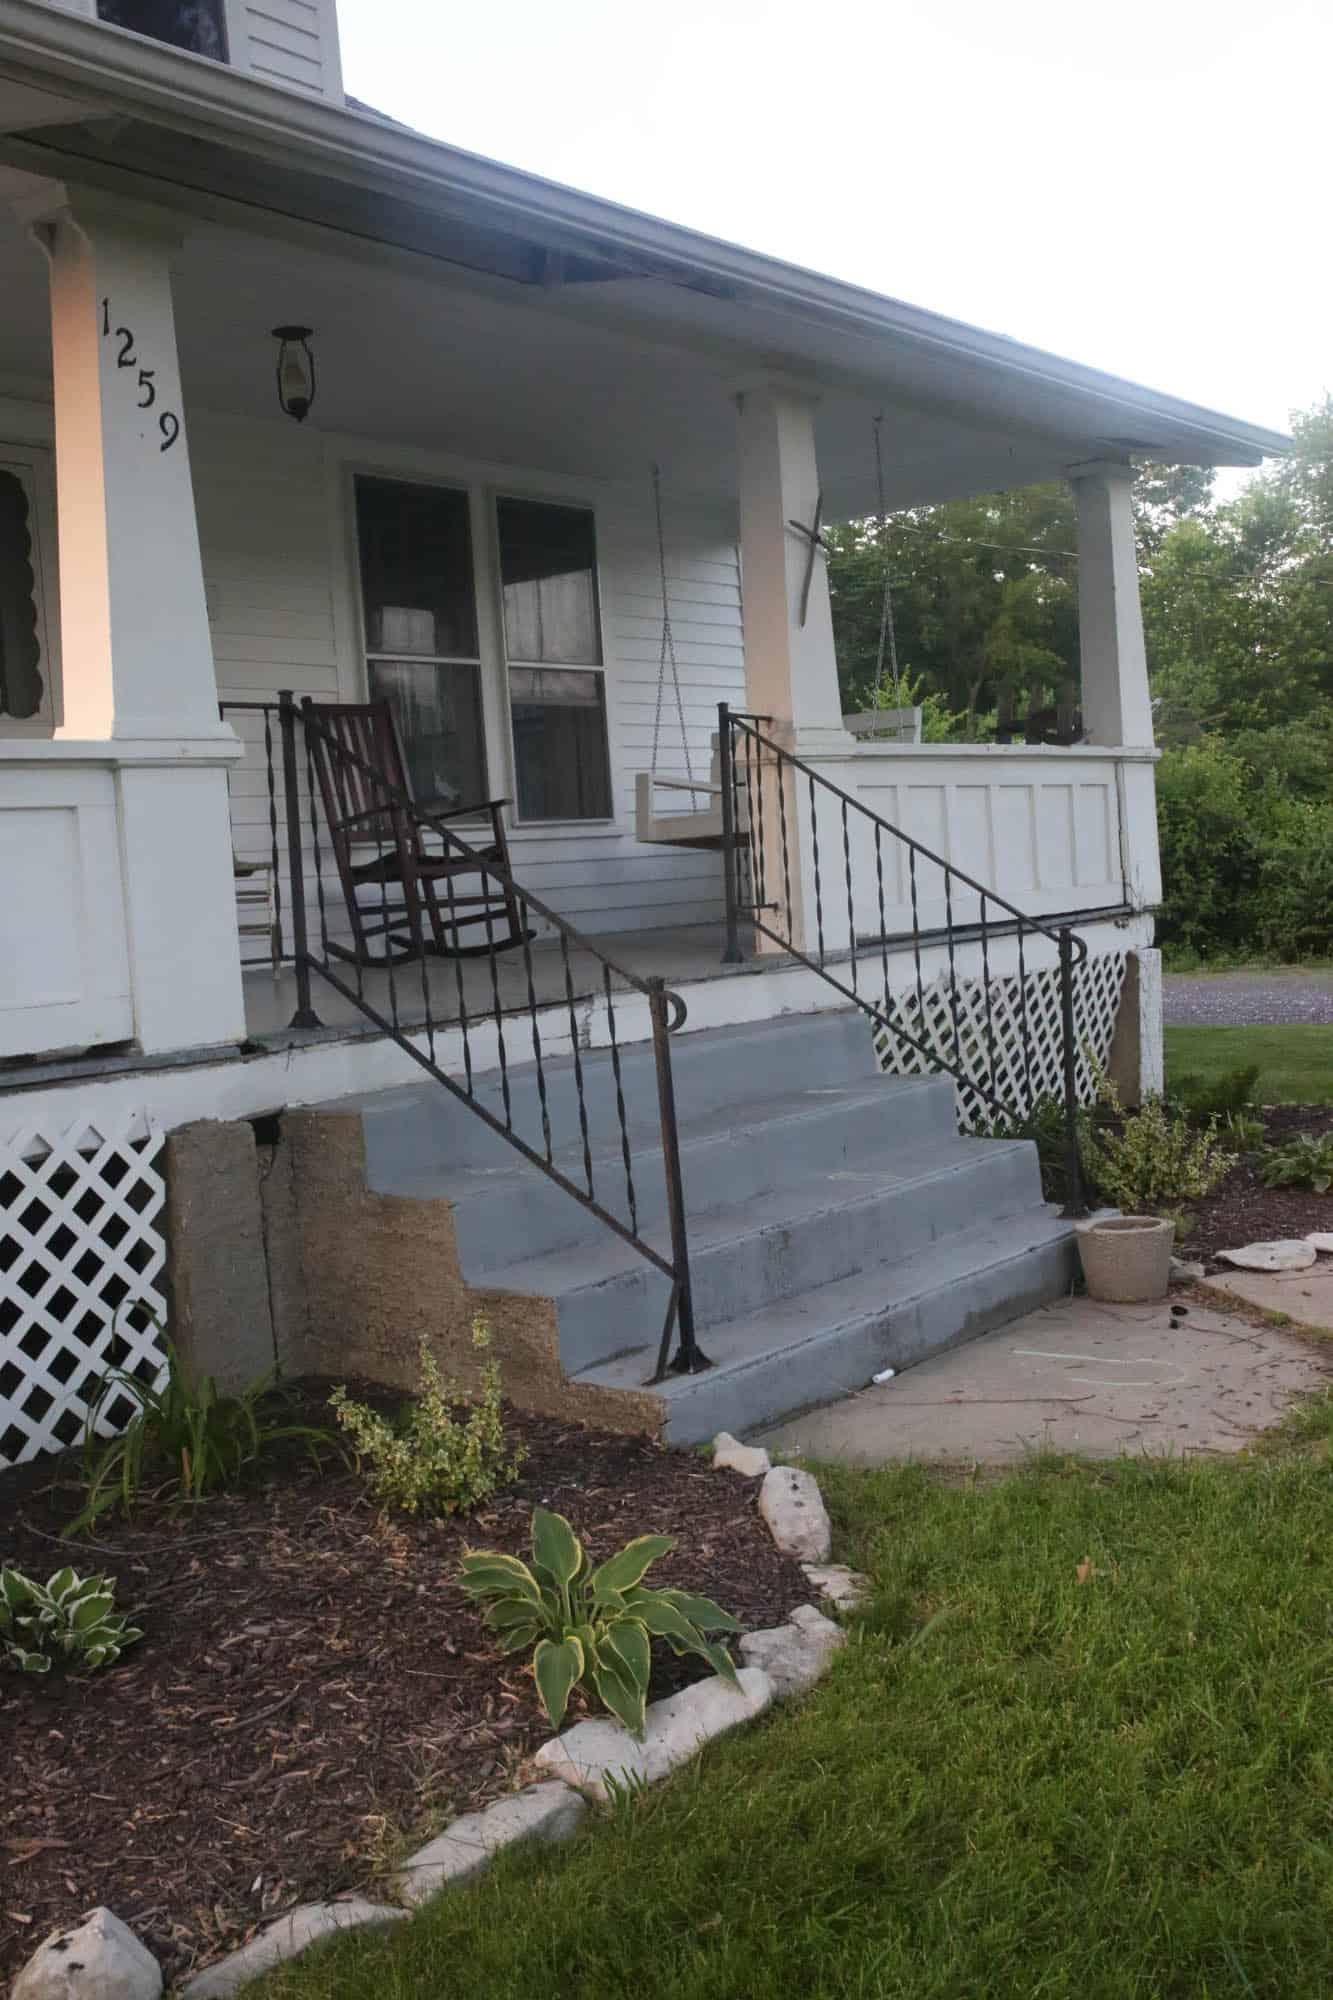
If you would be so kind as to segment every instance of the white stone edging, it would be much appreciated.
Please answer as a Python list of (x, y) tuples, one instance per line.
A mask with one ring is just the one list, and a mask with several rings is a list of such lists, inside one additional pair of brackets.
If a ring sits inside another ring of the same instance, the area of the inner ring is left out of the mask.
[[(716, 1675), (647, 1706), (643, 1739), (637, 1742), (612, 1718), (590, 1718), (542, 1745), (531, 1760), (544, 1777), (474, 1813), (462, 1815), (407, 1860), (392, 1878), (399, 1905), (378, 1904), (356, 1895), (300, 1906), (265, 1927), (242, 1947), (190, 1977), (177, 1990), (181, 2000), (224, 2000), (276, 1965), (345, 1930), (393, 1926), (438, 1892), (479, 1878), (500, 1850), (519, 1843), (554, 1844), (572, 1837), (586, 1817), (589, 1797), (604, 1802), (621, 1789), (655, 1782), (692, 1759), (707, 1742), (813, 1686), (847, 1642), (846, 1631), (812, 1604), (799, 1606), (785, 1624), (741, 1636), (738, 1649), (744, 1661), (733, 1684)], [(812, 1557), (801, 1565), (817, 1596), (841, 1611), (854, 1611), (870, 1592), (869, 1580), (843, 1565), (828, 1565), (830, 1527), (816, 1480), (802, 1468), (770, 1467), (766, 1453), (720, 1434), (717, 1455), (745, 1477), (762, 1477), (759, 1509), (782, 1552)], [(43, 2000), (52, 1989), (36, 1981), (54, 1945), (70, 1933), (55, 1933), (19, 1974), (13, 1994)], [(65, 1963), (59, 2000), (97, 2000), (101, 1986), (76, 1983)], [(161, 1992), (160, 1970), (142, 1945), (145, 2000)], [(133, 1944), (139, 1943), (110, 1912), (96, 1911)]]

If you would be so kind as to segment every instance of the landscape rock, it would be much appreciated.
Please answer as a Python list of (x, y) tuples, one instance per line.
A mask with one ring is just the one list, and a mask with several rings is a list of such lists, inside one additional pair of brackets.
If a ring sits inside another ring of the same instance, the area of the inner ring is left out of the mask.
[(46, 1939), (15, 1979), (10, 2000), (158, 2000), (164, 1986), (158, 1962), (137, 1937), (113, 1912), (101, 1905), (87, 1914), (77, 1926), (59, 1930)]
[(847, 1644), (847, 1633), (813, 1606), (798, 1606), (787, 1624), (743, 1636), (739, 1648), (748, 1665), (761, 1668), (769, 1677), (778, 1701), (807, 1690), (823, 1675), (837, 1650)]
[(771, 1468), (771, 1458), (764, 1448), (746, 1446), (729, 1433), (721, 1431), (714, 1440), (712, 1461), (715, 1468), (732, 1469), (747, 1478), (756, 1478), (768, 1473)]
[(1333, 1232), (1325, 1231), (1315, 1231), (1307, 1234), (1303, 1240), (1317, 1252), (1333, 1254)]
[(1205, 1267), (1202, 1262), (1183, 1260), (1173, 1255), (1170, 1261), (1170, 1276), (1173, 1281), (1201, 1281), (1205, 1275)]
[(299, 1906), (260, 1932), (243, 1947), (189, 1979), (181, 1989), (181, 2000), (223, 2000), (270, 1968), (352, 1927), (380, 1928), (407, 1919), (407, 1911), (354, 1896), (340, 1901)]
[(653, 1783), (690, 1758), (712, 1738), (762, 1713), (774, 1700), (774, 1689), (765, 1672), (749, 1666), (739, 1669), (737, 1688), (717, 1676), (694, 1684), (675, 1695), (648, 1705), (643, 1742), (638, 1743), (613, 1719), (588, 1720), (543, 1745), (536, 1755), (536, 1764), (565, 1783), (605, 1801), (613, 1783)]
[(587, 1809), (585, 1800), (562, 1783), (553, 1780), (533, 1785), (480, 1811), (462, 1816), (411, 1857), (393, 1883), (397, 1894), (409, 1905), (420, 1904), (450, 1884), (465, 1882), (485, 1869), (496, 1851), (515, 1842), (531, 1840), (554, 1843), (572, 1836)]
[(1280, 1239), (1251, 1243), (1232, 1250), (1224, 1250), (1217, 1253), (1220, 1260), (1243, 1269), (1261, 1271), (1296, 1271), (1307, 1269), (1316, 1263), (1317, 1250), (1305, 1239)]
[(844, 1565), (834, 1565), (803, 1563), (800, 1568), (821, 1601), (830, 1604), (839, 1612), (852, 1613), (874, 1593), (870, 1578)]
[(831, 1550), (831, 1524), (814, 1477), (803, 1469), (781, 1465), (770, 1470), (764, 1478), (760, 1493), (759, 1510), (767, 1524), (778, 1548), (782, 1553), (817, 1563), (826, 1562)]

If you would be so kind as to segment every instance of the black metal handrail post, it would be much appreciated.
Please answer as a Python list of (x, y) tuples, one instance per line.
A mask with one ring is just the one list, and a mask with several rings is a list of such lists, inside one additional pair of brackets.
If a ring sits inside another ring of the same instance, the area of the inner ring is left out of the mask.
[(279, 695), (279, 716), (289, 874), (289, 888), (297, 1004), (290, 1023), (293, 1028), (310, 1029), (323, 1026), (311, 1003), (310, 965), (301, 842), (295, 699), (292, 690), (280, 690)]
[[(676, 1355), (668, 1365), (674, 1373), (698, 1373), (711, 1365), (698, 1348), (695, 1332), (687, 1231), (665, 983), (659, 976), (649, 980), (649, 1001), (652, 1025), (672, 1263), (674, 1270), (674, 1300), (679, 1339)], [(669, 1338), (670, 1320), (664, 1333), (664, 1351)]]
[(1076, 1065), (1073, 977), (1074, 956), (1072, 931), (1064, 926), (1059, 933), (1059, 963), (1064, 1103), (1066, 1134), (1067, 1199), (1061, 1214), (1067, 1219), (1081, 1218), (1089, 1212), (1083, 1184), (1080, 1144)]
[(743, 956), (739, 942), (738, 912), (739, 898), (739, 851), (736, 836), (733, 739), (730, 705), (724, 701), (718, 707), (719, 774), (721, 789), (721, 803), (726, 937), (722, 963), (727, 964), (741, 963)]

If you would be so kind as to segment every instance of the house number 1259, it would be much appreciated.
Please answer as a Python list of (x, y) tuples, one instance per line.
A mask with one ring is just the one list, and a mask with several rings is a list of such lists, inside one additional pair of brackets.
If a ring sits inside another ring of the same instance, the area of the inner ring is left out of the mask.
[[(113, 327), (108, 296), (102, 300), (102, 337), (118, 342), (116, 360), (118, 369), (137, 370), (137, 408), (149, 411), (156, 403), (155, 370), (141, 365), (135, 349), (135, 337), (132, 330), (124, 325)], [(158, 450), (165, 453), (177, 440), (181, 428), (179, 415), (165, 408), (159, 413), (157, 421), (162, 440)]]

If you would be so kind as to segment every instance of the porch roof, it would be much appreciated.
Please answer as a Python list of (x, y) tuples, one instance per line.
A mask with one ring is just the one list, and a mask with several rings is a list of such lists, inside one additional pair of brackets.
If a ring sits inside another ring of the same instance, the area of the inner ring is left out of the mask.
[[(1191, 464), (1252, 465), (1289, 447), (1285, 437), (950, 319), (616, 205), (456, 149), (360, 107), (310, 100), (196, 56), (31, 0), (0, 0), (0, 159), (33, 174), (90, 181), (187, 210), (232, 230), (294, 240), (328, 255), (396, 255), (405, 270), (443, 264), (479, 299), (532, 305), (572, 337), (670, 349), (721, 387), (763, 364), (807, 378), (822, 391), (820, 450), (833, 512), (862, 512), (873, 502), (866, 411), (882, 405), (896, 423), (889, 501), (901, 505), (1050, 478), (1081, 459), (1138, 455)], [(717, 468), (698, 463), (686, 476), (715, 479)]]

